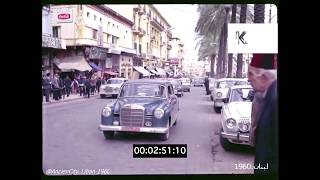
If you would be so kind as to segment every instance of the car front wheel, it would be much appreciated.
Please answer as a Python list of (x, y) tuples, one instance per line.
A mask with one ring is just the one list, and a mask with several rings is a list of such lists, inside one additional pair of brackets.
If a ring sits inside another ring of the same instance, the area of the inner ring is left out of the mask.
[[(220, 143), (224, 150), (228, 151), (232, 149), (232, 143), (229, 142), (228, 139), (222, 137), (222, 136), (220, 132)], [(223, 129), (221, 129), (221, 131), (222, 133), (223, 131)]]
[(103, 131), (104, 137), (107, 139), (112, 139), (114, 137), (114, 133), (116, 132), (112, 131)]
[(101, 99), (106, 97), (105, 96), (105, 95), (102, 94), (100, 95)]

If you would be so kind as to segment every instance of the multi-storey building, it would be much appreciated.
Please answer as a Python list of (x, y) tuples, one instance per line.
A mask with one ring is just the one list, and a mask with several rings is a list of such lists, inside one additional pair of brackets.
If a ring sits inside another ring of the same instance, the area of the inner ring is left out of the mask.
[(53, 70), (53, 58), (55, 54), (59, 51), (64, 51), (66, 48), (66, 43), (64, 39), (59, 38), (59, 36), (57, 32), (52, 26), (52, 21), (51, 23), (52, 15), (51, 5), (47, 5), (42, 7), (42, 73), (44, 74), (48, 72), (52, 74), (54, 73)]
[(58, 54), (58, 59), (64, 63), (73, 62), (79, 62), (84, 60), (90, 64), (94, 70), (104, 72), (113, 75), (116, 73), (121, 76), (131, 79), (132, 75), (132, 58), (136, 53), (132, 46), (132, 30), (133, 22), (105, 5), (56, 5), (51, 8), (54, 11), (53, 24), (62, 37), (67, 40), (67, 52)]

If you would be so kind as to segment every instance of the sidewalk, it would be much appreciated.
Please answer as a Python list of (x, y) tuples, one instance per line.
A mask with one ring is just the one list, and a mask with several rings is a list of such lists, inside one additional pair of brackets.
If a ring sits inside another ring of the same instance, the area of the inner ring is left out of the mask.
[[(81, 96), (78, 94), (70, 94), (68, 98), (65, 94), (65, 97), (57, 101), (56, 101), (51, 97), (48, 99), (51, 101), (47, 102), (45, 101), (45, 97), (43, 97), (43, 102), (42, 104), (44, 105), (53, 104), (65, 102), (81, 99), (88, 99), (86, 95), (86, 97), (82, 96)], [(96, 97), (100, 95), (96, 93), (94, 95), (90, 95), (90, 99)]]

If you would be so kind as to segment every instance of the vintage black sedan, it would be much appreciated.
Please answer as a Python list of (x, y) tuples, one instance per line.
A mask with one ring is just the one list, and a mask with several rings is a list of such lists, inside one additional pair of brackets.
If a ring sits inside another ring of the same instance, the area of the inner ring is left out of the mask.
[(161, 140), (167, 140), (169, 137), (170, 127), (176, 124), (179, 110), (179, 102), (177, 97), (174, 93), (174, 90), (170, 81), (165, 80), (147, 79), (140, 79), (126, 82), (122, 85), (119, 96), (115, 102), (108, 104), (103, 108), (101, 118), (101, 124), (99, 128), (103, 133), (106, 139), (112, 138), (116, 132), (134, 132), (157, 133)]

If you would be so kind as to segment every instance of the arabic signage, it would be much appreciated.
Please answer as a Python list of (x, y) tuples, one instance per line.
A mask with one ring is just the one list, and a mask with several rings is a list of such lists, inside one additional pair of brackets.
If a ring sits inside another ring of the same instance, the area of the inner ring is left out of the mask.
[(62, 9), (57, 9), (56, 17), (57, 23), (72, 23), (73, 21), (73, 16), (72, 9), (70, 8), (60, 8)]
[(47, 36), (42, 36), (42, 47), (54, 48), (59, 49), (66, 49), (66, 45), (65, 40), (60, 39)]

